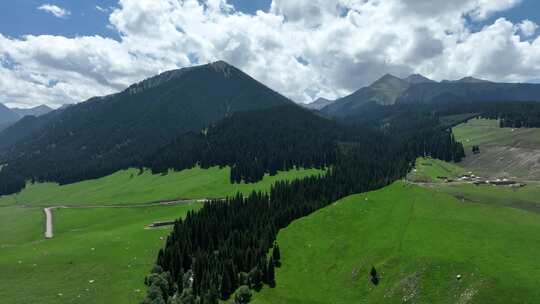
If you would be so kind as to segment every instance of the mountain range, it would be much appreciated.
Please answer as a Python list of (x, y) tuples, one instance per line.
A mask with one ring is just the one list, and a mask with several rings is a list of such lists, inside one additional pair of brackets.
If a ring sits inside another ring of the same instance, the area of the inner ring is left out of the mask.
[(11, 124), (21, 119), (26, 116), (36, 116), (34, 117), (42, 116), (54, 110), (46, 105), (41, 105), (36, 107), (30, 108), (10, 108), (0, 103), (0, 131), (6, 128)]
[(497, 83), (471, 77), (467, 77), (453, 81), (445, 80), (437, 82), (418, 74), (412, 75), (403, 79), (387, 74), (369, 86), (360, 89), (352, 94), (339, 99), (333, 103), (322, 108), (320, 111), (330, 116), (344, 118), (358, 115), (365, 110), (366, 106), (372, 105), (385, 106), (403, 103), (461, 102), (504, 101), (540, 101), (540, 84), (502, 83)]
[(329, 106), (330, 104), (334, 103), (334, 100), (330, 100), (322, 97), (317, 99), (311, 103), (307, 104), (303, 104), (304, 107), (311, 110), (320, 110), (325, 107)]
[[(540, 100), (540, 84), (510, 84), (489, 82), (469, 77), (460, 80), (436, 82), (418, 74), (403, 79), (387, 74), (372, 84), (336, 101), (321, 99), (306, 107), (321, 111), (297, 111), (301, 107), (226, 62), (219, 61), (209, 64), (169, 71), (132, 85), (123, 91), (112, 95), (92, 98), (84, 102), (54, 111), (43, 107), (28, 110), (0, 108), (0, 115), (8, 121), (18, 120), (0, 133), (0, 184), (11, 182), (4, 192), (19, 191), (26, 180), (51, 181), (66, 183), (105, 176), (118, 170), (133, 166), (143, 166), (163, 148), (175, 141), (176, 146), (195, 141), (204, 143), (205, 137), (196, 137), (202, 132), (213, 130), (213, 134), (222, 134), (227, 138), (233, 138), (237, 131), (225, 130), (218, 132), (213, 128), (223, 120), (232, 116), (236, 113), (250, 111), (264, 111), (262, 115), (280, 115), (274, 119), (265, 120), (267, 130), (291, 117), (305, 121), (314, 121), (322, 125), (321, 120), (312, 119), (310, 115), (343, 118), (365, 115), (370, 116), (372, 120), (387, 117), (395, 104), (411, 105), (455, 101), (515, 101)], [(243, 126), (258, 127), (256, 122), (243, 118)], [(167, 152), (171, 158), (169, 162), (174, 163), (178, 156), (171, 152)], [(231, 156), (223, 155), (221, 160), (214, 160), (217, 164)], [(287, 106), (279, 111), (272, 111), (279, 106)], [(211, 150), (207, 155), (220, 155)], [(188, 166), (194, 163), (189, 162), (181, 166)], [(195, 158), (197, 153), (188, 153)], [(184, 136), (191, 133), (195, 136)]]

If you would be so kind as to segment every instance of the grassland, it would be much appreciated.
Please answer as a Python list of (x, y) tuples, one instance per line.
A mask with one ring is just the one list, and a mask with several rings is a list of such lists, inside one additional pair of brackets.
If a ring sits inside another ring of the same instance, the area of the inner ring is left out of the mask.
[[(1, 271), (0, 286), (1, 303), (15, 304), (26, 303), (139, 303), (146, 291), (142, 281), (148, 273), (168, 233), (169, 228), (147, 230), (145, 226), (156, 221), (171, 220), (184, 216), (188, 211), (200, 208), (201, 204), (143, 207), (136, 204), (179, 199), (218, 198), (241, 192), (246, 193), (256, 190), (267, 190), (277, 180), (290, 180), (324, 172), (316, 169), (281, 172), (276, 176), (266, 176), (263, 181), (253, 184), (231, 184), (229, 180), (230, 168), (213, 168), (206, 170), (197, 168), (180, 172), (171, 172), (166, 175), (153, 175), (148, 172), (139, 175), (138, 170), (130, 169), (99, 179), (61, 186), (54, 184), (40, 184), (30, 185), (20, 194), (0, 198), (0, 267)], [(126, 208), (55, 209), (54, 214), (54, 239), (43, 240), (44, 216), (41, 207), (58, 206), (81, 206), (122, 205)]]
[(0, 293), (3, 303), (139, 303), (145, 291), (143, 280), (156, 258), (158, 249), (162, 246), (164, 241), (159, 239), (169, 234), (169, 228), (148, 230), (143, 227), (157, 220), (171, 220), (184, 216), (187, 211), (199, 208), (200, 204), (131, 208), (83, 209), (62, 209), (55, 211), (55, 239), (43, 241), (42, 226), (43, 228), (42, 211), (37, 208), (0, 207), (0, 268), (2, 273), (0, 281)]
[(229, 179), (230, 173), (230, 168), (219, 168), (215, 167), (208, 169), (195, 168), (178, 172), (171, 172), (165, 175), (153, 175), (147, 170), (140, 175), (137, 169), (124, 170), (103, 178), (61, 186), (54, 183), (30, 184), (20, 193), (15, 195), (0, 197), (0, 206), (20, 204), (30, 206), (40, 206), (63, 205), (67, 206), (86, 205), (113, 205), (134, 204), (181, 199), (214, 198), (220, 198), (240, 192), (247, 193), (256, 190), (268, 190), (273, 183), (279, 180), (291, 180), (324, 173), (322, 170), (312, 169), (304, 169), (280, 172), (275, 176), (265, 176), (262, 181), (254, 184), (231, 184)]
[[(497, 120), (473, 119), (468, 122), (455, 127), (453, 131), (457, 140), (462, 142), (466, 149), (467, 156), (460, 165), (477, 174), (492, 177), (513, 177), (531, 180), (540, 180), (540, 128), (520, 129), (500, 128)], [(475, 155), (470, 151), (473, 145), (480, 145), (480, 154)]]
[[(538, 303), (540, 299), (537, 283), (540, 279), (540, 267), (535, 261), (540, 248), (540, 215), (521, 210), (483, 204), (465, 204), (449, 195), (429, 189), (398, 182), (390, 187), (374, 192), (347, 197), (308, 217), (298, 220), (279, 233), (278, 241), (282, 249), (283, 265), (277, 272), (278, 286), (274, 289), (264, 288), (255, 298), (255, 304), (308, 303), (489, 303)], [(369, 280), (369, 271), (374, 265), (380, 274), (380, 285), (374, 286)], [(457, 280), (456, 275), (462, 275), (462, 280)]]
[(534, 212), (540, 213), (540, 202), (538, 198), (540, 197), (540, 183), (536, 182), (530, 182), (527, 186), (520, 188), (502, 187), (486, 185), (477, 186), (470, 184), (454, 185), (456, 184), (445, 184), (438, 185), (437, 190), (451, 195), (466, 203), (485, 203), (493, 205), (509, 207), (522, 209)]
[(407, 178), (412, 181), (417, 182), (432, 183), (443, 182), (445, 178), (452, 179), (456, 178), (465, 173), (465, 170), (457, 165), (449, 163), (435, 159), (429, 158), (418, 158), (416, 162), (415, 169), (409, 174)]

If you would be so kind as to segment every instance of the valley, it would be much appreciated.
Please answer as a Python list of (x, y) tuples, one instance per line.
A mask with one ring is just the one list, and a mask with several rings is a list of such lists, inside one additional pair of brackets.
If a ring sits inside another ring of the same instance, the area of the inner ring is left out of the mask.
[[(254, 303), (506, 303), (520, 297), (540, 301), (535, 285), (540, 278), (540, 271), (533, 261), (540, 245), (539, 205), (535, 198), (540, 194), (538, 122), (539, 104), (533, 102), (447, 101), (446, 90), (456, 90), (465, 97), (477, 88), (510, 94), (515, 86), (467, 78), (450, 82), (435, 82), (418, 74), (403, 79), (388, 74), (366, 87), (335, 101), (320, 99), (316, 104), (303, 108), (224, 61), (166, 72), (134, 84), (121, 92), (37, 116), (26, 116), (0, 133), (0, 266), (9, 273), (0, 283), (0, 291), (10, 303), (96, 303), (192, 304), (245, 303), (251, 292)], [(407, 100), (420, 89), (429, 91), (427, 100)], [(516, 181), (513, 186), (497, 185)]]

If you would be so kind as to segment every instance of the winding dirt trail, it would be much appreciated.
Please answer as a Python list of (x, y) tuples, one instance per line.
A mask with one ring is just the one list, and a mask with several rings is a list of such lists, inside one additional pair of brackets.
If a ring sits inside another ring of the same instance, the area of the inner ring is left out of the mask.
[[(47, 207), (43, 209), (45, 216), (45, 231), (44, 235), (46, 239), (52, 239), (54, 236), (53, 213), (54, 209), (92, 209), (115, 208), (139, 208), (161, 206), (167, 206), (187, 204), (194, 203), (206, 203), (212, 200), (212, 199), (194, 199), (192, 200), (184, 200), (168, 201), (152, 203), (144, 204), (122, 205), (94, 205), (72, 206), (59, 206)], [(213, 199), (214, 200), (223, 200), (221, 199)]]

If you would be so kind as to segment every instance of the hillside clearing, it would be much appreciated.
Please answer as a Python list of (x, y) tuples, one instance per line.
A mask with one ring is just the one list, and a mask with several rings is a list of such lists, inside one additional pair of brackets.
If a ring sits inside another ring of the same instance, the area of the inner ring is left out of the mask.
[[(460, 165), (468, 170), (480, 175), (494, 177), (513, 177), (540, 180), (540, 128), (519, 129), (505, 128), (500, 128), (498, 120), (473, 119), (466, 123), (462, 124), (454, 128), (453, 131), (457, 140), (462, 142), (466, 150), (467, 156)], [(472, 145), (476, 145), (480, 147), (480, 154), (474, 154), (471, 151)]]

